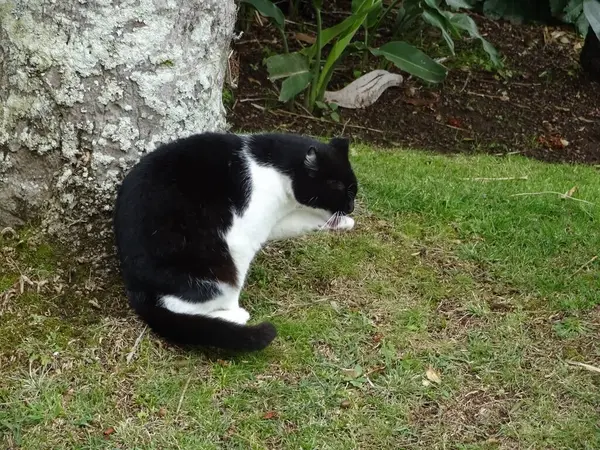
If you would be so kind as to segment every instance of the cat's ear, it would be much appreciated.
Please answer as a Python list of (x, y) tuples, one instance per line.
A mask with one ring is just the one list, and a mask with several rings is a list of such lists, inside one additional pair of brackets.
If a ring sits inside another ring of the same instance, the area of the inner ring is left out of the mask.
[(310, 176), (314, 176), (318, 170), (318, 164), (316, 148), (315, 146), (310, 146), (307, 153), (305, 157), (304, 164)]
[(346, 157), (348, 157), (349, 151), (349, 139), (345, 138), (337, 137), (330, 140), (330, 145), (337, 151), (341, 154)]

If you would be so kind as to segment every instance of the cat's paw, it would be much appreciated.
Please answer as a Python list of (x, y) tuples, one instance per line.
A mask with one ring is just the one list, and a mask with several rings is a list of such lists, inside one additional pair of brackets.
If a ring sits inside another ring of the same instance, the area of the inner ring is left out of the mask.
[(332, 225), (328, 227), (332, 230), (339, 231), (347, 231), (353, 229), (355, 224), (355, 220), (351, 217), (347, 216), (342, 216), (337, 219), (337, 221)]

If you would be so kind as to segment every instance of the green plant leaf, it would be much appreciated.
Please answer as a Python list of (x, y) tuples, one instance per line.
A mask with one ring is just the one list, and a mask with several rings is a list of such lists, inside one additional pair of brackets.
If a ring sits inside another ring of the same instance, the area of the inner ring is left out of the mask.
[(498, 53), (494, 46), (481, 36), (481, 35), (476, 24), (472, 18), (466, 14), (462, 13), (458, 14), (447, 13), (450, 21), (453, 25), (460, 29), (467, 31), (471, 37), (480, 40), (484, 49), (488, 54), (493, 64), (497, 67), (501, 67), (502, 63), (499, 58)]
[(447, 69), (433, 60), (427, 55), (418, 49), (407, 43), (402, 41), (393, 41), (385, 44), (379, 48), (371, 49), (371, 53), (376, 56), (382, 56), (404, 71), (431, 83), (438, 83), (443, 81), (447, 74)]
[(584, 14), (588, 22), (592, 29), (600, 40), (600, 2), (597, 0), (585, 0), (583, 6)]
[(473, 4), (465, 0), (445, 0), (446, 4), (450, 7), (454, 9), (471, 9), (473, 6)]
[[(362, 16), (364, 10), (370, 10), (377, 2), (374, 0), (363, 0), (363, 3), (360, 4), (357, 11), (339, 23), (329, 28), (322, 30), (320, 44), (322, 50), (325, 46), (330, 42), (337, 37), (346, 32), (354, 26), (357, 19)], [(311, 60), (317, 55), (317, 43), (313, 44), (313, 45), (302, 50), (301, 53), (305, 54)], [(360, 22), (364, 21), (364, 17)]]
[(564, 16), (564, 20), (569, 23), (575, 24), (583, 13), (583, 0), (570, 0), (564, 10), (565, 15)]
[(496, 20), (502, 18), (516, 24), (520, 24), (526, 19), (532, 18), (536, 16), (535, 11), (535, 2), (520, 0), (485, 0), (483, 10), (484, 14), (489, 17)]
[(565, 9), (569, 1), (570, 0), (549, 0), (551, 13), (554, 16), (561, 16)]
[(454, 42), (448, 31), (448, 19), (439, 12), (430, 8), (424, 8), (422, 15), (423, 19), (430, 24), (438, 28), (439, 28), (446, 43), (453, 56), (455, 53), (455, 47)]
[(377, 7), (378, 0), (365, 0), (360, 6), (356, 13), (351, 16), (352, 22), (348, 28), (339, 38), (333, 46), (330, 51), (317, 82), (317, 99), (321, 98), (332, 75), (334, 66), (347, 48), (355, 34), (365, 21), (368, 15), (373, 9)]
[(301, 73), (293, 75), (287, 78), (283, 81), (282, 86), (280, 92), (279, 100), (282, 102), (286, 102), (294, 98), (308, 87), (312, 78), (312, 74), (309, 72), (305, 73)]
[(361, 16), (363, 20), (357, 20), (353, 26), (342, 36), (338, 40), (332, 48), (323, 67), (321, 74), (317, 83), (317, 98), (321, 98), (321, 93), (323, 92), (331, 77), (334, 65), (341, 56), (360, 27), (366, 18), (366, 13)]
[(269, 0), (241, 0), (252, 5), (258, 12), (267, 17), (273, 18), (280, 29), (284, 28), (285, 22), (285, 18), (282, 11), (272, 2)]
[[(373, 2), (373, 7), (368, 15), (366, 20), (365, 27), (369, 29), (375, 25), (378, 21), (380, 15), (383, 9), (383, 5), (381, 0)], [(366, 2), (369, 2), (369, 0), (352, 0), (351, 9), (352, 13), (355, 14), (360, 11), (361, 7), (364, 7)]]
[(308, 62), (305, 56), (304, 56), (296, 52), (295, 53), (275, 55), (268, 58), (266, 61), (267, 68), (270, 80), (274, 81), (280, 79), (302, 74), (310, 73)]

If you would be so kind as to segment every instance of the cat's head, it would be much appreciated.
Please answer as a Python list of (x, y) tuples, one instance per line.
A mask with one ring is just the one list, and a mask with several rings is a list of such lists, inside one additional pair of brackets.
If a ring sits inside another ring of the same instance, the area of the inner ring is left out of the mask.
[(323, 209), (333, 213), (340, 212), (346, 214), (352, 213), (354, 209), (354, 202), (357, 192), (357, 180), (349, 160), (349, 140), (342, 138), (334, 138), (328, 143), (313, 142), (307, 146), (301, 168), (296, 171), (293, 184), (294, 195), (299, 203), (315, 208)]

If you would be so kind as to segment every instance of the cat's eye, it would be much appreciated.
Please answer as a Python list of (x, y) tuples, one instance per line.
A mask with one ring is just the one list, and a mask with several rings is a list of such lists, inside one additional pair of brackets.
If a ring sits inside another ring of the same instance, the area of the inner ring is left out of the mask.
[(327, 180), (327, 183), (330, 188), (338, 190), (345, 190), (345, 186), (344, 185), (341, 181), (333, 180)]

